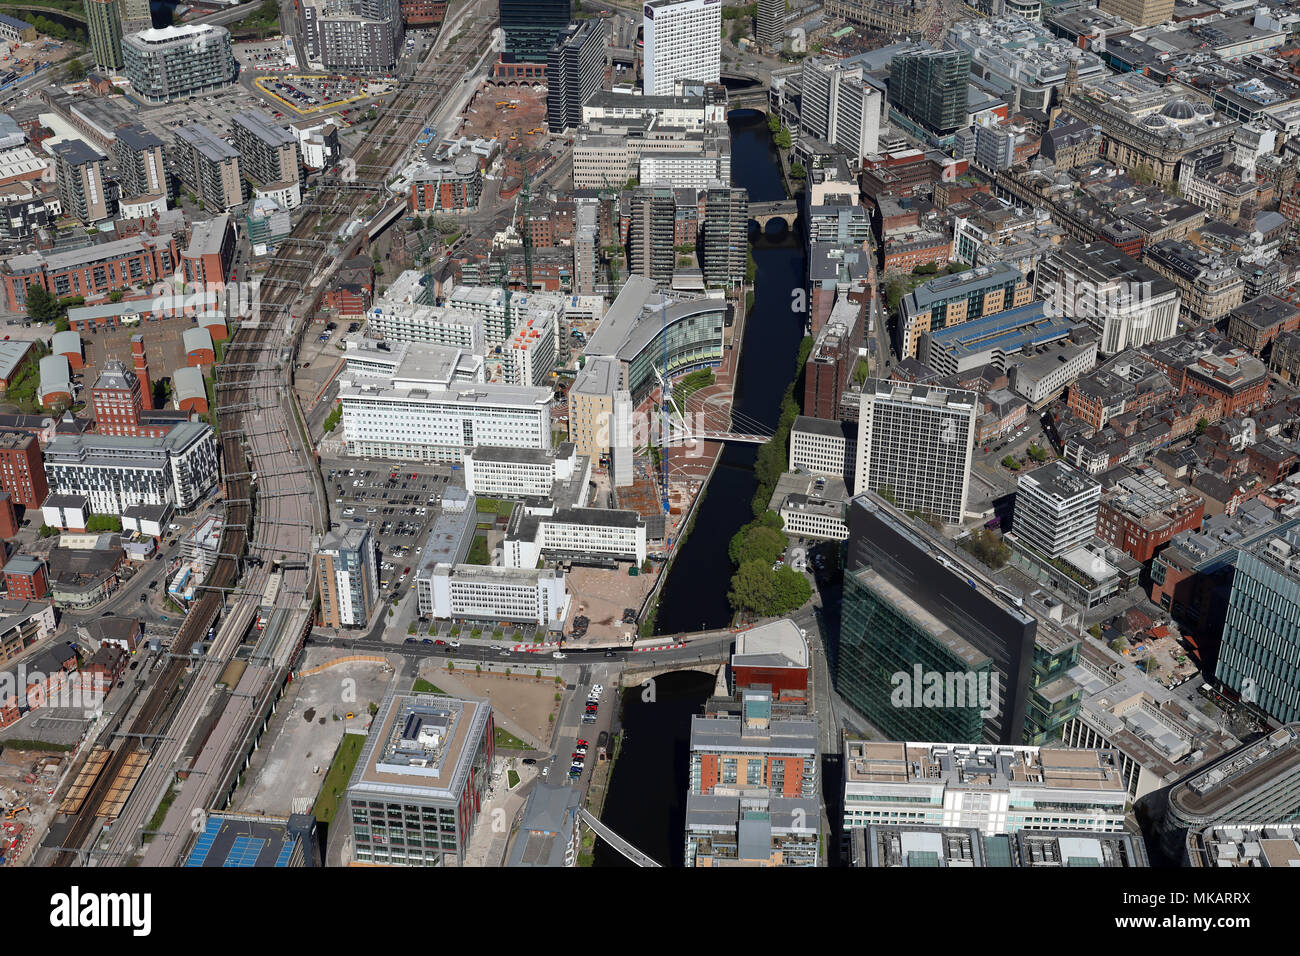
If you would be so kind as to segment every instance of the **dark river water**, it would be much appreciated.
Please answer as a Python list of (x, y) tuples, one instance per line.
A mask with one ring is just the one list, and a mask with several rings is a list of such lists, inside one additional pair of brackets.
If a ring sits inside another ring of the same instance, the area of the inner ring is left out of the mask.
[[(732, 614), (726, 597), (731, 571), (726, 548), (734, 532), (752, 519), (751, 502), (757, 485), (753, 469), (757, 446), (735, 443), (726, 446), (684, 546), (674, 561), (659, 601), (655, 632), (662, 634), (728, 626)], [(792, 290), (804, 287), (806, 260), (801, 236), (783, 230), (778, 236), (764, 235), (752, 245), (757, 271), (755, 306), (747, 318), (734, 408), (772, 430), (778, 422), (782, 395), (796, 373), (794, 363), (803, 333), (804, 316), (793, 311)], [(763, 114), (745, 110), (731, 115), (733, 184), (746, 187), (751, 203), (785, 199), (776, 152)]]
[[(602, 818), (615, 831), (666, 866), (683, 865), (685, 801), (690, 717), (698, 714), (713, 688), (714, 677), (690, 671), (665, 675), (655, 679), (653, 700), (647, 701), (641, 688), (627, 689), (621, 703), (624, 740)], [(656, 632), (665, 633), (728, 626), (732, 614), (726, 597), (731, 571), (726, 549), (731, 536), (752, 518), (751, 501), (757, 486), (753, 470), (756, 446), (733, 444), (726, 447), (689, 535), (673, 566), (660, 598)], [(793, 312), (791, 290), (804, 286), (805, 255), (799, 234), (785, 233), (758, 237), (753, 248), (757, 269), (755, 304), (746, 324), (735, 408), (771, 429), (778, 423), (781, 397), (796, 373), (794, 362), (803, 332), (803, 316)], [(785, 199), (776, 152), (763, 115), (738, 111), (731, 118), (733, 183), (748, 188), (751, 203)], [(621, 855), (598, 840), (595, 852), (595, 866), (631, 866)]]

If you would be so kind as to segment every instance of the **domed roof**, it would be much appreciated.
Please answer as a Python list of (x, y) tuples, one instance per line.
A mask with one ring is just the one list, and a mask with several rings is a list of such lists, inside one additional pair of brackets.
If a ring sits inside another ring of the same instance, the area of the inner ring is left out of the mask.
[(1163, 127), (1166, 123), (1164, 117), (1158, 114), (1153, 114), (1146, 117), (1141, 121), (1143, 125), (1150, 128), (1158, 128)]
[(1215, 110), (1209, 104), (1201, 103), (1197, 103), (1194, 107), (1195, 112), (1199, 115), (1204, 116), (1212, 114)]
[(1187, 101), (1183, 99), (1175, 99), (1166, 104), (1164, 108), (1160, 111), (1163, 116), (1176, 120), (1185, 120), (1194, 118), (1195, 112), (1191, 104)]

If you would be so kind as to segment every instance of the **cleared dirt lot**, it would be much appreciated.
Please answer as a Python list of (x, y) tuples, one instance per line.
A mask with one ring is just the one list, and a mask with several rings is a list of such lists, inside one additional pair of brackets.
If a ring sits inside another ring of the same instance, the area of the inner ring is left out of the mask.
[[(522, 146), (536, 146), (546, 141), (546, 91), (536, 92), (532, 86), (525, 85), (508, 87), (485, 84), (478, 89), (463, 113), (462, 123), (457, 136), (497, 138), (507, 154)], [(534, 129), (542, 129), (542, 133), (529, 133)], [(500, 102), (508, 105), (497, 106)]]
[(641, 603), (653, 585), (655, 579), (654, 574), (628, 575), (629, 564), (621, 563), (616, 570), (576, 566), (568, 573), (567, 582), (573, 596), (569, 617), (565, 624), (566, 632), (571, 631), (573, 617), (584, 614), (590, 621), (586, 635), (574, 643), (607, 643), (620, 640), (626, 635), (635, 633), (636, 624), (621, 624), (624, 609), (639, 610)]
[(132, 368), (130, 339), (137, 334), (143, 334), (151, 381), (155, 383), (165, 378), (170, 380), (176, 369), (187, 365), (182, 337), (185, 331), (197, 325), (190, 317), (177, 317), (152, 321), (146, 319), (133, 326), (122, 326), (114, 329), (80, 333), (85, 359), (85, 367), (81, 372), (87, 390), (82, 397), (89, 401), (89, 389), (94, 383), (106, 360), (116, 358)]
[(429, 661), (421, 665), (420, 676), (450, 696), (466, 696), (490, 699), (496, 724), (537, 749), (545, 749), (550, 738), (552, 724), (548, 716), (558, 715), (559, 705), (554, 696), (563, 689), (551, 679), (537, 680), (530, 671), (527, 676), (509, 676), (477, 673), (460, 669), (448, 673), (445, 663)]
[(364, 661), (348, 661), (311, 674), (312, 668), (344, 656), (337, 651), (323, 648), (309, 650), (303, 670), (304, 675), (294, 682), (271, 723), (265, 739), (246, 773), (243, 787), (236, 793), (233, 806), (237, 811), (282, 814), (295, 812), (294, 801), (314, 800), (346, 728), (349, 724), (370, 724), (369, 703), (378, 704), (390, 689), (402, 686), (402, 678), (394, 673), (393, 664), (403, 666), (402, 658), (394, 657), (389, 664)]

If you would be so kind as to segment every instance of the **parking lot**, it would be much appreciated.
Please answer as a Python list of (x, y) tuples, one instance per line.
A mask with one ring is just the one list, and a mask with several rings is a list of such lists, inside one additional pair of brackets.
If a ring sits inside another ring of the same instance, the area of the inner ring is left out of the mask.
[(286, 38), (267, 42), (234, 44), (233, 51), (236, 59), (242, 67), (256, 71), (297, 69), (297, 60), (293, 54), (292, 47)]
[(231, 117), (237, 112), (248, 109), (263, 109), (264, 105), (259, 98), (243, 86), (235, 85), (212, 93), (203, 97), (196, 96), (186, 100), (181, 110), (174, 104), (156, 107), (146, 107), (139, 112), (139, 119), (144, 125), (167, 141), (173, 139), (170, 131), (176, 127), (199, 123), (205, 126), (222, 138), (231, 137)]
[[(147, 318), (136, 324), (98, 328), (94, 331), (79, 331), (84, 357), (84, 367), (73, 372), (72, 379), (77, 401), (90, 401), (89, 388), (93, 386), (106, 361), (115, 358), (124, 362), (129, 368), (132, 364), (130, 339), (137, 334), (143, 334), (149, 364), (150, 378), (155, 385), (165, 379), (171, 379), (176, 369), (188, 365), (183, 342), (184, 331), (197, 325), (193, 317), (168, 317), (156, 319)], [(14, 327), (4, 326), (5, 337), (27, 340), (41, 339), (47, 342), (51, 334), (51, 327), (23, 327), (19, 320), (10, 320), (17, 323)]]
[(451, 465), (396, 465), (389, 467), (325, 462), (327, 488), (333, 494), (332, 510), (336, 520), (344, 526), (356, 522), (367, 522), (372, 528), (380, 554), (379, 578), (381, 589), (399, 596), (419, 562), (425, 538), (438, 510), (444, 488), (455, 482)]
[(333, 110), (366, 100), (386, 95), (394, 91), (393, 82), (378, 80), (367, 81), (359, 77), (331, 75), (279, 74), (259, 77), (252, 81), (257, 89), (283, 108), (304, 115)]

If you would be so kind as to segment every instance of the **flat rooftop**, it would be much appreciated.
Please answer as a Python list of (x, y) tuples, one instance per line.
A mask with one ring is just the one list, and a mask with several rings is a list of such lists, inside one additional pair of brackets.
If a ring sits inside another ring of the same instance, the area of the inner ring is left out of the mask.
[(852, 740), (845, 743), (845, 770), (847, 783), (890, 784), (935, 784), (965, 789), (1008, 789), (1012, 786), (1075, 790), (1126, 792), (1117, 754), (1114, 750), (1050, 748), (995, 745), (865, 741)]
[(349, 794), (417, 798), (436, 798), (458, 803), (468, 781), (477, 746), (487, 727), (490, 710), (488, 701), (427, 694), (390, 695), (382, 703), (370, 727), (367, 741), (348, 787)]

